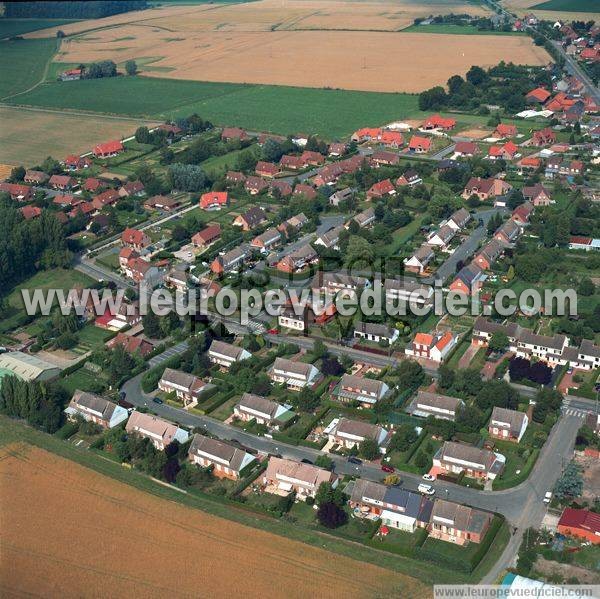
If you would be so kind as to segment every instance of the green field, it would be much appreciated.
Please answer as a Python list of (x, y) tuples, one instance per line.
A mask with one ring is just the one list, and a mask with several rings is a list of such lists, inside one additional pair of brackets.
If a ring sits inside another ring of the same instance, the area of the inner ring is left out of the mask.
[(508, 32), (492, 30), (480, 30), (473, 26), (467, 25), (456, 25), (443, 23), (439, 24), (432, 24), (426, 25), (412, 25), (405, 29), (401, 29), (402, 33), (428, 33), (449, 34), (472, 35), (499, 35), (503, 36), (510, 35), (527, 35), (522, 32), (516, 32), (510, 31)]
[(532, 9), (574, 12), (600, 12), (600, 7), (597, 0), (548, 0), (532, 7)]
[(43, 80), (46, 67), (56, 49), (56, 39), (46, 38), (42, 39), (0, 41), (0, 71), (3, 75), (0, 79), (0, 99), (26, 90)]
[(62, 25), (68, 23), (76, 22), (79, 19), (34, 19), (5, 18), (0, 20), (0, 38), (5, 38), (25, 34), (34, 31)]
[(300, 88), (277, 86), (201, 82), (141, 77), (118, 77), (116, 78), (68, 82), (69, 93), (65, 95), (65, 84), (54, 82), (44, 84), (14, 100), (18, 104), (56, 108), (66, 108), (123, 115), (167, 119), (196, 113), (218, 125), (235, 125), (251, 129), (285, 134), (305, 131), (333, 137), (346, 136), (361, 126), (382, 123), (418, 115), (417, 95)]

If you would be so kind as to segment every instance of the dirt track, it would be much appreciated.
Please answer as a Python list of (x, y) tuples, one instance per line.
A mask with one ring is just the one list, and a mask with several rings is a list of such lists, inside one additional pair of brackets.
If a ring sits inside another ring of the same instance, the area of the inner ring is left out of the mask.
[(156, 498), (37, 448), (15, 444), (2, 449), (0, 456), (0, 542), (1, 546), (0, 587), (3, 596), (89, 597), (151, 596), (229, 597), (237, 595), (268, 597), (357, 597), (396, 596), (400, 587), (408, 593), (402, 596), (425, 596), (427, 591), (424, 585), (408, 577), (222, 519)]

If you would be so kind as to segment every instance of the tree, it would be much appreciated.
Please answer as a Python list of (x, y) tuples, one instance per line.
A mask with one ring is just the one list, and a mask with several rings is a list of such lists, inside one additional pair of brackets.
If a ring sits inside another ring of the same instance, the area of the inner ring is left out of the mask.
[(400, 481), (400, 477), (396, 474), (389, 474), (384, 478), (383, 483), (387, 486), (392, 486), (398, 484)]
[(488, 345), (491, 350), (499, 352), (504, 350), (508, 346), (509, 342), (508, 336), (501, 331), (495, 331), (491, 336)]
[(352, 235), (349, 239), (345, 254), (347, 267), (360, 269), (369, 267), (374, 262), (374, 253), (371, 244), (365, 239), (356, 235)]
[(148, 311), (142, 318), (144, 333), (147, 337), (154, 339), (159, 339), (163, 337), (160, 325), (159, 319), (153, 311)]
[(10, 181), (13, 182), (20, 182), (24, 179), (26, 172), (25, 168), (22, 166), (17, 166), (11, 169), (10, 177)]
[(373, 460), (377, 458), (380, 454), (378, 445), (375, 439), (366, 438), (359, 446), (359, 454), (365, 459), (369, 460)]
[(327, 482), (322, 482), (319, 486), (315, 495), (315, 503), (320, 506), (325, 503), (333, 503), (341, 507), (345, 504), (345, 497), (343, 492), (338, 488), (334, 489), (331, 483)]
[(347, 522), (348, 518), (346, 511), (334, 503), (329, 503), (320, 504), (317, 514), (317, 518), (322, 525), (328, 528), (333, 529), (343, 525)]
[(445, 390), (449, 389), (453, 386), (455, 379), (455, 374), (454, 370), (445, 364), (441, 364), (438, 370), (438, 387)]
[(138, 71), (137, 64), (135, 60), (127, 60), (125, 64), (125, 68), (127, 75), (132, 76), (136, 75)]
[(411, 360), (403, 360), (397, 368), (396, 370), (396, 374), (398, 381), (399, 388), (403, 390), (408, 389), (415, 389), (423, 383), (425, 375), (422, 366), (415, 361)]
[(315, 461), (315, 466), (323, 468), (330, 471), (333, 470), (334, 464), (332, 459), (326, 455), (319, 455)]
[(409, 424), (402, 424), (397, 428), (396, 432), (392, 437), (390, 443), (390, 449), (395, 449), (401, 452), (407, 451), (418, 439), (418, 435), (413, 425)]
[(546, 385), (551, 381), (552, 377), (552, 369), (543, 362), (539, 361), (531, 365), (528, 378), (532, 381), (539, 384)]
[(583, 480), (581, 472), (581, 467), (572, 460), (567, 466), (561, 476), (557, 481), (554, 488), (554, 493), (559, 499), (576, 498), (582, 495), (583, 489)]
[(314, 340), (312, 353), (316, 360), (324, 357), (327, 353), (327, 349), (323, 341), (319, 339)]
[(328, 375), (339, 376), (344, 372), (344, 368), (335, 356), (325, 356), (322, 361), (321, 370), (323, 374)]
[(416, 456), (415, 459), (415, 464), (417, 467), (422, 469), (426, 467), (429, 463), (429, 458), (423, 451), (419, 451)]
[(202, 190), (208, 184), (208, 180), (204, 171), (198, 165), (175, 163), (170, 165), (169, 164), (167, 176), (172, 188), (184, 191), (194, 192)]
[(320, 398), (311, 388), (305, 387), (297, 394), (295, 403), (298, 408), (302, 411), (307, 412), (311, 412), (315, 410), (320, 404)]
[(592, 280), (588, 277), (583, 277), (579, 282), (578, 289), (578, 293), (583, 296), (590, 296), (594, 295), (595, 291), (595, 286)]
[(485, 411), (491, 407), (495, 406), (512, 409), (518, 408), (519, 397), (517, 392), (506, 382), (502, 380), (492, 380), (484, 383), (482, 387), (476, 396), (475, 403), (480, 409)]
[(443, 87), (439, 86), (434, 87), (424, 91), (419, 96), (419, 110), (439, 110), (446, 106), (448, 99), (448, 97)]
[(466, 75), (466, 80), (473, 85), (476, 86), (480, 85), (488, 80), (489, 76), (484, 69), (478, 66), (472, 66), (469, 70)]

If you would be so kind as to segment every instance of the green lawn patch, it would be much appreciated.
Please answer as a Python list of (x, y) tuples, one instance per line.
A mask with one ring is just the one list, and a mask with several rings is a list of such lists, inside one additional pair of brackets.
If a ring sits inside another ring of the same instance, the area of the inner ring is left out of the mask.
[(433, 23), (426, 25), (413, 25), (405, 29), (401, 29), (402, 33), (430, 33), (449, 34), (472, 35), (498, 35), (502, 36), (511, 35), (526, 35), (525, 33), (512, 31), (507, 32), (496, 30), (480, 30), (476, 27), (468, 25), (438, 24)]
[[(0, 42), (0, 71), (3, 75), (0, 79), (0, 99), (25, 91), (35, 85), (43, 79), (46, 66), (57, 48), (57, 39), (45, 39), (7, 40)], [(64, 88), (61, 93), (64, 93)]]
[(598, 5), (597, 0), (548, 0), (530, 8), (533, 10), (546, 10), (555, 11), (578, 12), (598, 12)]
[(98, 375), (83, 367), (66, 376), (60, 383), (70, 396), (78, 389), (85, 391), (93, 391), (97, 389), (99, 382), (102, 382)]
[(78, 21), (78, 19), (60, 19), (8, 18), (2, 18), (0, 21), (0, 38), (19, 36), (30, 32), (62, 25)]
[(346, 136), (367, 123), (379, 124), (400, 118), (408, 118), (418, 114), (417, 95), (261, 85), (202, 82), (136, 76), (69, 82), (69, 94), (64, 94), (64, 84), (56, 82), (45, 83), (31, 92), (18, 97), (15, 102), (21, 104), (154, 118), (164, 120), (196, 113), (218, 125), (235, 125), (251, 129), (286, 134), (299, 131), (306, 131), (330, 137)]

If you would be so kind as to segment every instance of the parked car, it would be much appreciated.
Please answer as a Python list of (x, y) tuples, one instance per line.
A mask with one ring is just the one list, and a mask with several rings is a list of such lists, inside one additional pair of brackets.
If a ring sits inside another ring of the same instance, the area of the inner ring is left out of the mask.
[(348, 462), (353, 464), (360, 465), (362, 464), (362, 460), (358, 459), (360, 458), (353, 457), (349, 457), (348, 460)]
[(153, 402), (159, 404), (163, 404), (163, 400), (157, 397), (154, 397), (153, 400)]
[(301, 462), (307, 464), (311, 464), (312, 466), (313, 462), (311, 460), (304, 458), (301, 461)]
[(548, 504), (551, 502), (552, 498), (553, 495), (551, 491), (547, 491), (545, 494), (543, 501), (544, 503)]
[(395, 468), (391, 466), (385, 464), (381, 466), (381, 470), (387, 473), (391, 473), (395, 472)]
[(427, 473), (422, 476), (423, 481), (424, 480), (429, 481), (434, 481), (435, 479), (436, 478), (432, 475)]
[(421, 493), (428, 495), (432, 495), (435, 493), (435, 489), (429, 485), (428, 485), (421, 483), (418, 487), (418, 491)]
[(272, 328), (274, 329), (269, 329), (267, 332), (270, 334), (277, 335), (279, 333), (278, 329), (276, 329)]

